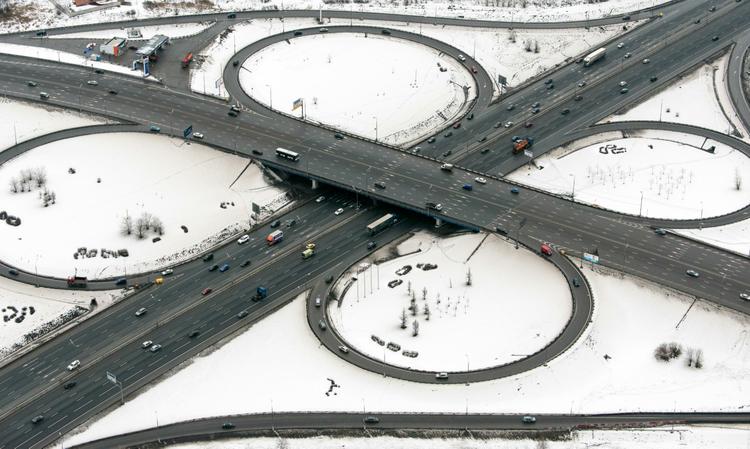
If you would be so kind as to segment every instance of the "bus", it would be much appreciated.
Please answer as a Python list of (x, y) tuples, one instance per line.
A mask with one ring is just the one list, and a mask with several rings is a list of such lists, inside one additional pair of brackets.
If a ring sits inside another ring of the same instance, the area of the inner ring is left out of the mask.
[(397, 216), (394, 214), (387, 214), (375, 221), (366, 226), (369, 235), (373, 235), (383, 230), (391, 225), (396, 222)]
[(295, 162), (299, 160), (300, 156), (298, 153), (282, 148), (280, 148), (280, 147), (276, 149), (276, 153), (277, 157), (288, 159)]

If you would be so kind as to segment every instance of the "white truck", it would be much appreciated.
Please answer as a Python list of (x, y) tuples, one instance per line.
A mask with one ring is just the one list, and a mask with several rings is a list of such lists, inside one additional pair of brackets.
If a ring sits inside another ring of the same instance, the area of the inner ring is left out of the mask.
[(588, 67), (595, 62), (602, 58), (606, 55), (606, 47), (602, 47), (592, 52), (586, 56), (583, 60), (584, 66)]

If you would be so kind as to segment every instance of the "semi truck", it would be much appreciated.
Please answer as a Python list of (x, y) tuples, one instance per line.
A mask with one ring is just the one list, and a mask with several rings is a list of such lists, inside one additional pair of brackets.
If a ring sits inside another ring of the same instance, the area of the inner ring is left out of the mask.
[(268, 245), (271, 246), (276, 244), (282, 241), (283, 239), (283, 231), (281, 230), (276, 230), (269, 234), (266, 239)]
[(267, 297), (268, 293), (267, 289), (264, 287), (260, 286), (256, 288), (256, 292), (254, 296), (252, 297), (252, 301), (257, 302)]
[(369, 224), (366, 228), (369, 234), (370, 235), (374, 235), (395, 223), (397, 219), (397, 215), (388, 213), (377, 220)]
[(525, 137), (514, 140), (513, 145), (513, 151), (512, 149), (513, 154), (517, 154), (522, 152), (527, 149), (531, 148), (533, 144), (533, 139), (530, 137)]
[(87, 278), (82, 276), (71, 276), (67, 278), (67, 283), (68, 287), (79, 288), (81, 288), (86, 287), (87, 283)]
[(605, 56), (606, 54), (606, 47), (602, 47), (592, 52), (586, 56), (583, 60), (584, 66), (588, 67), (589, 66)]

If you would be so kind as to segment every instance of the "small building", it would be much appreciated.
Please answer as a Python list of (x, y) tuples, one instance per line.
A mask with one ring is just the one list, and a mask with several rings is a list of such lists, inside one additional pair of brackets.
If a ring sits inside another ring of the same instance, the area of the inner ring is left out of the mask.
[(159, 51), (163, 47), (169, 43), (169, 37), (164, 35), (159, 34), (153, 36), (148, 42), (137, 50), (136, 54), (141, 58), (148, 57), (155, 54), (158, 49)]
[(113, 38), (105, 43), (100, 45), (100, 49), (101, 53), (106, 54), (112, 55), (116, 57), (124, 53), (127, 44), (127, 40), (122, 38)]
[(95, 0), (74, 0), (73, 3), (75, 7), (90, 5), (88, 4), (94, 3)]

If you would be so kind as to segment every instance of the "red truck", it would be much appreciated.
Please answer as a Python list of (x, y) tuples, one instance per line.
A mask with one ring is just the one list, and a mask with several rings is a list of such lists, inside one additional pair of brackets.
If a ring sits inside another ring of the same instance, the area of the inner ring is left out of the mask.
[(513, 154), (517, 154), (522, 152), (527, 149), (531, 148), (533, 144), (533, 139), (529, 137), (524, 137), (513, 141)]
[(187, 68), (192, 60), (193, 60), (193, 54), (191, 53), (187, 53), (183, 59), (181, 61), (182, 68)]
[(67, 283), (68, 287), (79, 288), (81, 288), (86, 287), (87, 283), (87, 279), (86, 277), (78, 276), (72, 276), (67, 278)]
[(276, 230), (269, 234), (266, 239), (268, 245), (271, 246), (282, 241), (283, 239), (283, 231), (279, 230)]

